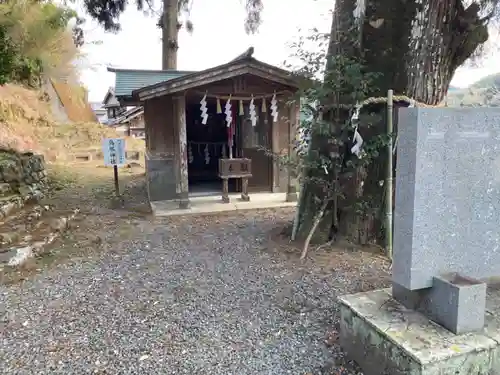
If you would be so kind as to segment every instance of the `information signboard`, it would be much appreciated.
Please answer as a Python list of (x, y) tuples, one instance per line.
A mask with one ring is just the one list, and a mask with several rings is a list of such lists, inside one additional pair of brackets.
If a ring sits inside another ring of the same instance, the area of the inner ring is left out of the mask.
[(104, 162), (105, 166), (118, 166), (120, 167), (126, 164), (125, 139), (121, 138), (107, 138), (103, 140), (103, 148)]

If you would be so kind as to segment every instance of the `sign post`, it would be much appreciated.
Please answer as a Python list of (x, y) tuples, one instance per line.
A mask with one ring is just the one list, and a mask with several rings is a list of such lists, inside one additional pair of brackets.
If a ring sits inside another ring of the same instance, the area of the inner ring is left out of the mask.
[(121, 138), (107, 138), (103, 140), (102, 148), (103, 147), (104, 162), (105, 166), (113, 166), (114, 174), (114, 178), (115, 192), (118, 197), (120, 195), (119, 186), (118, 167), (123, 166), (126, 162), (125, 144), (125, 140)]

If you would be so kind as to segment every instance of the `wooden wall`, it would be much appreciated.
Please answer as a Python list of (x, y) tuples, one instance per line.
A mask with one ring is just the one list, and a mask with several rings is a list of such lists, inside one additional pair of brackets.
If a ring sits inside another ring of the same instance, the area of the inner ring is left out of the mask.
[(177, 152), (174, 129), (176, 128), (176, 122), (173, 115), (173, 98), (164, 96), (146, 101), (144, 104), (144, 118), (146, 126), (146, 156), (145, 160), (146, 168), (146, 176), (148, 195), (150, 201), (159, 201), (177, 199), (178, 164), (176, 156)]
[[(181, 169), (182, 159), (179, 141), (180, 137), (178, 119), (176, 112), (180, 100), (185, 100), (185, 97), (176, 99), (172, 96), (164, 96), (148, 100), (144, 104), (144, 118), (146, 126), (146, 149), (151, 158), (171, 159), (175, 175), (171, 178), (178, 183), (181, 179)], [(292, 125), (295, 127), (297, 121), (299, 105), (298, 103), (290, 107), (287, 103), (290, 99), (289, 94), (278, 97), (279, 103), (279, 117), (276, 123), (269, 121), (268, 125), (270, 129), (269, 133), (271, 137), (268, 147), (276, 154), (287, 155), (290, 140), (289, 129), (289, 116), (292, 115)], [(237, 79), (224, 81), (209, 87), (202, 87), (191, 94), (199, 94), (205, 90), (214, 95), (226, 95), (230, 93), (248, 97), (250, 92), (257, 95), (271, 95), (274, 90), (279, 91), (279, 87), (274, 87), (265, 82), (257, 82), (253, 79)], [(272, 170), (271, 180), (267, 188), (262, 187), (263, 191), (286, 192), (288, 183), (288, 170), (280, 166), (278, 161), (274, 161), (269, 156), (269, 164)], [(177, 195), (185, 191), (177, 185), (176, 190)], [(268, 112), (270, 112), (270, 98), (267, 99)], [(258, 167), (253, 173), (258, 173)], [(191, 93), (187, 91), (186, 96)]]
[(176, 149), (174, 140), (175, 136), (176, 119), (174, 118), (173, 107), (173, 98), (168, 96), (164, 96), (149, 100), (144, 103), (144, 120), (146, 125), (146, 150), (151, 154), (157, 154), (166, 157), (174, 158)]

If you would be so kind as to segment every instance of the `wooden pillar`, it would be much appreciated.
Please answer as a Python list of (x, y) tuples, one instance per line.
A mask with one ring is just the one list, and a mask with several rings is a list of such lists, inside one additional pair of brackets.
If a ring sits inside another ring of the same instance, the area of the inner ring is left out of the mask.
[(223, 203), (230, 203), (229, 193), (228, 186), (228, 178), (223, 178), (222, 181), (223, 186), (222, 193), (222, 199)]
[[(269, 112), (264, 114), (270, 118), (268, 123), (271, 128), (271, 150), (273, 155), (278, 155), (280, 151), (279, 144), (280, 137), (279, 126), (279, 122), (274, 122)], [(279, 165), (279, 161), (275, 158), (271, 159), (272, 167), (272, 192), (275, 193), (279, 191), (279, 172), (280, 170)]]
[(145, 139), (145, 146), (146, 152), (150, 151), (151, 147), (151, 115), (147, 109), (145, 108), (148, 108), (147, 100), (143, 105), (144, 115), (143, 119), (144, 123)]
[(189, 208), (190, 204), (189, 203), (188, 168), (187, 145), (186, 115), (186, 105), (184, 96), (176, 97), (174, 108), (175, 108), (175, 116), (174, 114), (175, 121), (174, 126), (177, 126), (178, 132), (177, 131), (178, 138), (177, 142), (178, 146), (178, 156), (179, 164), (178, 162), (179, 170), (177, 185), (178, 184), (177, 189), (179, 193), (179, 208), (184, 209)]
[(248, 194), (248, 177), (244, 177), (240, 180), (242, 180), (242, 187), (241, 200), (246, 202), (250, 201), (250, 198)]
[[(300, 114), (300, 106), (294, 101), (289, 104), (288, 123), (288, 157), (291, 158), (294, 152), (294, 145), (296, 138), (296, 129)], [(297, 200), (296, 182), (292, 171), (292, 167), (289, 166), (287, 170), (287, 187), (286, 202), (296, 202)]]

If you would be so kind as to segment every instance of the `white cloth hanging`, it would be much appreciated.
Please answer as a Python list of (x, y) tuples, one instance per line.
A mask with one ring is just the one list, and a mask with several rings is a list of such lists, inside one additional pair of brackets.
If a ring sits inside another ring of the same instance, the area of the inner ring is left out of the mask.
[(275, 124), (278, 120), (278, 103), (276, 98), (276, 94), (273, 94), (273, 96), (271, 102), (271, 114), (273, 118), (273, 122), (275, 122)]
[(192, 149), (192, 145), (190, 144), (188, 144), (188, 161), (190, 164), (193, 163), (194, 159)]
[(363, 143), (363, 139), (358, 131), (358, 128), (357, 125), (354, 131), (354, 134), (353, 138), (354, 144), (351, 149), (351, 153), (355, 154), (358, 158), (361, 158), (361, 148)]
[(231, 98), (228, 98), (227, 103), (226, 101), (225, 110), (227, 128), (231, 126), (232, 119), (231, 102)]
[(255, 127), (257, 123), (257, 120), (256, 107), (254, 103), (254, 100), (253, 95), (250, 102), (249, 109), (250, 119), (253, 127)]
[(210, 162), (210, 155), (208, 143), (205, 146), (204, 150), (205, 160), (205, 164), (207, 164), (207, 166)]
[(353, 139), (354, 144), (351, 149), (351, 153), (355, 154), (358, 158), (361, 158), (362, 154), (361, 153), (361, 148), (363, 143), (363, 139), (360, 134), (358, 130), (358, 124), (360, 111), (362, 106), (358, 103), (355, 107), (351, 119), (351, 124), (355, 124)]
[(208, 116), (207, 111), (207, 107), (206, 94), (205, 94), (200, 102), (200, 108), (202, 121), (200, 122), (204, 125), (208, 124), (207, 123)]
[(354, 122), (359, 120), (359, 116), (361, 107), (359, 104), (357, 104), (354, 109), (354, 112), (351, 118), (351, 122)]

